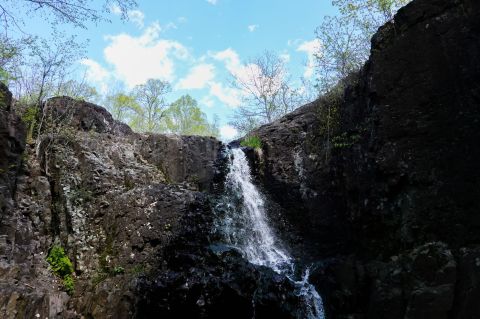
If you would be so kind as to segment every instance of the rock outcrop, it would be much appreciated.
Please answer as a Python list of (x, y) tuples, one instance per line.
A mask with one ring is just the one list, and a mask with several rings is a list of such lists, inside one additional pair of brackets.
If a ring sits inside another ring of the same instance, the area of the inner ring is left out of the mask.
[[(34, 143), (25, 144), (25, 129), (20, 118), (11, 111), (11, 94), (3, 87), (0, 126), (1, 191), (0, 248), (0, 318), (149, 318), (160, 315), (164, 318), (187, 316), (191, 318), (224, 318), (231, 315), (231, 307), (241, 304), (241, 308), (233, 317), (243, 318), (248, 317), (267, 318), (274, 313), (279, 318), (291, 318), (301, 302), (290, 281), (267, 268), (250, 265), (235, 249), (212, 246), (215, 240), (212, 230), (215, 216), (212, 210), (214, 183), (221, 183), (221, 168), (223, 144), (212, 137), (136, 134), (127, 125), (117, 122), (103, 107), (65, 97), (57, 97), (46, 102), (38, 121), (39, 135)], [(68, 289), (63, 279), (55, 275), (46, 258), (53, 246), (60, 247), (73, 265), (74, 286)]]
[[(161, 137), (134, 134), (127, 125), (114, 121), (111, 115), (102, 107), (64, 97), (52, 99), (46, 103), (42, 117), (45, 133), (38, 137), (35, 149), (25, 145), (25, 130), (21, 120), (11, 112), (11, 94), (2, 86), (1, 149), (2, 212), (1, 219), (1, 281), (0, 314), (2, 318), (33, 318), (37, 316), (55, 318), (90, 316), (97, 318), (119, 317), (130, 318), (135, 312), (136, 279), (141, 275), (149, 273), (162, 264), (163, 251), (181, 230), (180, 221), (199, 206), (209, 211), (209, 205), (205, 195), (196, 191), (199, 186), (185, 176), (176, 175), (176, 183), (172, 183), (157, 161), (169, 162), (173, 170), (175, 162), (188, 162), (191, 155), (179, 148), (174, 137), (168, 138), (163, 146), (169, 148), (169, 154), (156, 154), (156, 158), (144, 157), (148, 139)], [(45, 259), (53, 244), (63, 247), (74, 266), (75, 289), (71, 298), (64, 290), (61, 279), (52, 274)], [(200, 145), (212, 145), (196, 155), (196, 160), (203, 164), (216, 159), (221, 143), (211, 138), (189, 137)], [(198, 167), (203, 185), (209, 186), (212, 166)]]
[[(282, 209), (279, 226), (295, 246), (294, 253), (310, 262), (318, 261), (313, 277), (324, 296), (329, 318), (472, 318), (480, 316), (479, 307), (470, 301), (478, 297), (478, 262), (480, 203), (480, 129), (480, 66), (477, 59), (480, 54), (480, 5), (478, 1), (416, 0), (399, 11), (394, 20), (380, 29), (373, 39), (371, 57), (361, 72), (350, 77), (345, 91), (337, 95), (333, 93), (251, 133), (260, 137), (264, 148), (254, 159), (258, 179)], [(330, 109), (339, 112), (332, 130), (327, 133), (324, 113)]]

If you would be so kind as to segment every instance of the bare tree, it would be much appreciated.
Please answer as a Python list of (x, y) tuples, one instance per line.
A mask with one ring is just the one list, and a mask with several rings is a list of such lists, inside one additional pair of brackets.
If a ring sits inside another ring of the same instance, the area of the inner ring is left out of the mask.
[(86, 23), (90, 21), (96, 23), (102, 21), (108, 21), (104, 16), (104, 12), (110, 11), (113, 6), (120, 11), (123, 18), (127, 18), (128, 11), (137, 5), (135, 0), (104, 0), (102, 5), (98, 8), (98, 2), (91, 0), (3, 0), (0, 4), (0, 23), (2, 24), (5, 34), (13, 27), (20, 30), (24, 24), (24, 17), (29, 16), (33, 14), (42, 16), (47, 21), (53, 24), (64, 23), (70, 24), (77, 27), (86, 28)]
[(52, 96), (63, 85), (71, 66), (72, 62), (81, 58), (84, 53), (84, 45), (76, 42), (75, 35), (67, 38), (62, 34), (56, 34), (51, 40), (41, 39), (34, 41), (29, 45), (23, 61), (15, 67), (15, 79), (11, 84), (11, 88), (17, 98), (28, 104), (33, 104), (40, 106), (46, 97)]
[(65, 38), (64, 34), (57, 34), (54, 39), (49, 41), (44, 39), (33, 41), (28, 44), (22, 57), (13, 68), (13, 76), (14, 80), (9, 82), (10, 88), (16, 99), (19, 113), (25, 115), (24, 119), (28, 126), (28, 140), (32, 139), (35, 128), (41, 129), (41, 121), (40, 117), (43, 103), (47, 98), (52, 96), (64, 85), (63, 81), (67, 78), (67, 75), (71, 69), (71, 62), (79, 59), (83, 54), (83, 47), (75, 41), (75, 37)]
[(284, 60), (274, 53), (266, 51), (260, 56), (247, 62), (240, 68), (231, 74), (233, 80), (231, 85), (242, 93), (243, 105), (236, 109), (234, 117), (230, 123), (234, 127), (241, 132), (246, 133), (252, 129), (262, 124), (268, 123), (274, 120), (298, 107), (300, 102), (298, 90), (292, 88), (288, 74), (286, 70)]
[(351, 21), (338, 17), (325, 17), (323, 24), (316, 29), (316, 34), (321, 43), (321, 50), (316, 54), (317, 64), (318, 88), (321, 93), (325, 93), (340, 81), (345, 79), (350, 74), (355, 71), (359, 70), (368, 58), (370, 46), (369, 39), (369, 34), (364, 32), (360, 26), (356, 21)]
[(317, 54), (317, 66), (318, 86), (320, 93), (325, 93), (338, 84), (343, 85), (343, 80), (350, 74), (360, 69), (368, 58), (370, 51), (370, 39), (380, 26), (393, 19), (394, 15), (400, 7), (412, 0), (334, 0), (333, 5), (337, 7), (340, 14), (334, 17), (326, 16), (323, 22), (316, 30), (317, 39), (321, 42), (321, 49)]

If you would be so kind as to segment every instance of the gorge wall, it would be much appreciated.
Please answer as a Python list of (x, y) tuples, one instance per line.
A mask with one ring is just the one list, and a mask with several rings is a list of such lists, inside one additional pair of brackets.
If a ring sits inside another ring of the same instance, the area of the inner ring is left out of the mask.
[[(478, 279), (480, 254), (480, 145), (480, 63), (480, 3), (476, 1), (416, 0), (399, 11), (394, 21), (382, 27), (373, 39), (371, 57), (360, 73), (349, 77), (345, 91), (333, 93), (253, 132), (262, 140), (262, 150), (252, 157), (258, 180), (280, 206), (276, 218), (283, 233), (295, 246), (294, 253), (315, 266), (314, 280), (325, 297), (328, 318), (475, 318), (479, 316), (480, 283)], [(325, 116), (329, 111), (336, 115), (329, 124), (325, 122)], [(328, 133), (326, 125), (333, 127)]]
[[(271, 221), (300, 264), (311, 265), (311, 281), (322, 295), (328, 318), (440, 318), (459, 319), (480, 317), (480, 121), (480, 2), (473, 0), (416, 0), (399, 11), (394, 21), (382, 27), (372, 40), (372, 54), (362, 71), (346, 79), (346, 88), (332, 93), (250, 133), (261, 137), (262, 150), (245, 149), (258, 184), (267, 195)], [(44, 106), (37, 140), (26, 142), (26, 129), (13, 104), (7, 88), (0, 84), (0, 318), (292, 318), (300, 300), (292, 292), (292, 283), (271, 270), (248, 263), (237, 250), (215, 245), (215, 198), (221, 190), (225, 172), (224, 145), (212, 137), (136, 134), (126, 124), (117, 123), (103, 107), (65, 97), (52, 98)], [(73, 264), (74, 289), (68, 294), (61, 278), (53, 274), (46, 259), (52, 246), (61, 246)]]
[[(0, 128), (0, 182), (0, 318), (226, 318), (268, 318), (272, 315), (278, 318), (292, 318), (299, 308), (300, 298), (295, 295), (293, 283), (269, 269), (248, 263), (236, 249), (215, 246), (214, 217), (215, 194), (221, 189), (225, 167), (224, 144), (211, 137), (136, 134), (126, 125), (115, 121), (105, 109), (93, 104), (64, 97), (53, 98), (46, 102), (38, 119), (38, 137), (27, 142), (24, 121), (15, 114), (10, 92), (1, 84), (2, 97)], [(54, 247), (60, 247), (72, 265), (70, 276), (75, 283), (69, 285), (46, 260)]]

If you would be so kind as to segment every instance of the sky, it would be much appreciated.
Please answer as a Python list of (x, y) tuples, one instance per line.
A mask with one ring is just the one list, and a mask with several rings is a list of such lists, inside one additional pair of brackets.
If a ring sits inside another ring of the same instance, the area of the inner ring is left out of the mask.
[[(87, 82), (104, 94), (122, 86), (126, 91), (150, 78), (169, 81), (174, 89), (167, 98), (172, 102), (183, 94), (191, 94), (211, 121), (216, 114), (219, 119), (221, 137), (225, 140), (232, 139), (237, 133), (228, 123), (234, 111), (241, 103), (240, 93), (229, 86), (230, 80), (229, 72), (238, 70), (244, 62), (261, 54), (266, 50), (275, 52), (283, 58), (293, 81), (300, 84), (300, 77), (313, 78), (313, 55), (318, 46), (314, 31), (325, 15), (334, 15), (334, 10), (328, 0), (168, 0), (139, 0), (137, 8), (129, 12), (129, 21), (122, 21), (118, 8), (112, 7), (108, 17), (112, 21), (89, 25), (86, 30), (65, 26), (67, 33), (77, 34), (80, 40), (89, 39), (85, 59), (73, 62)], [(32, 20), (30, 26), (38, 33), (49, 32), (44, 23)]]

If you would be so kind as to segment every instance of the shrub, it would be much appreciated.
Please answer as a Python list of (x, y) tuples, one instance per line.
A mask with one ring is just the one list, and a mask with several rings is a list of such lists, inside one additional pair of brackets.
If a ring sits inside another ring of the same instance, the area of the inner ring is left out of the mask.
[(61, 246), (56, 245), (51, 248), (46, 260), (50, 264), (50, 268), (54, 274), (63, 279), (63, 284), (68, 293), (72, 294), (74, 290), (74, 280), (72, 275), (74, 270), (72, 263)]
[(63, 278), (63, 283), (64, 287), (66, 290), (68, 294), (72, 295), (74, 291), (74, 280), (72, 275), (68, 275)]
[(250, 147), (255, 149), (260, 148), (262, 147), (261, 143), (261, 139), (257, 136), (252, 135), (250, 136), (245, 137), (245, 139), (241, 141), (240, 145), (244, 147)]

